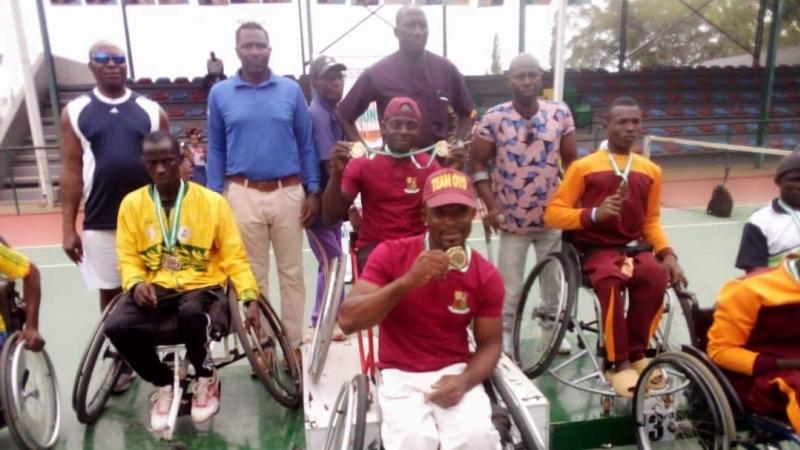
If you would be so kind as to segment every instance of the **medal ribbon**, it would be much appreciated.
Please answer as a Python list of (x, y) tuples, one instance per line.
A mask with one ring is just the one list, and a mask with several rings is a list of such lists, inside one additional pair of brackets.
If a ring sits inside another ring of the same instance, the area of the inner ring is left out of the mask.
[(800, 212), (791, 207), (787, 204), (781, 199), (778, 199), (778, 203), (781, 208), (788, 214), (789, 214), (796, 226), (799, 232), (800, 230)]
[(796, 258), (792, 257), (793, 258), (786, 258), (785, 262), (787, 269), (796, 281), (800, 284), (800, 270), (798, 267), (800, 260)]
[[(382, 148), (374, 148), (364, 145), (366, 152), (366, 157), (370, 159), (374, 158), (375, 155), (385, 155), (397, 159), (410, 158), (415, 167), (419, 169), (428, 168), (431, 166), (434, 159), (433, 155), (435, 152), (437, 145), (442, 145), (438, 143), (419, 149), (415, 149), (402, 153), (396, 153), (391, 151), (387, 144)], [(420, 164), (416, 159), (416, 155), (422, 154), (424, 153), (430, 153), (431, 157), (426, 164)]]
[(156, 213), (164, 241), (164, 246), (168, 254), (171, 253), (177, 241), (178, 236), (179, 220), (182, 208), (183, 199), (186, 188), (184, 181), (181, 180), (175, 203), (174, 214), (171, 229), (166, 229), (166, 222), (164, 218), (163, 207), (158, 189), (154, 186), (153, 190), (154, 192), (153, 197), (156, 209)]
[(601, 144), (601, 149), (604, 149), (607, 153), (611, 164), (614, 171), (617, 176), (621, 178), (624, 184), (627, 184), (630, 172), (632, 167), (633, 155), (629, 153), (626, 165), (624, 170), (621, 170), (614, 157), (611, 151), (607, 147), (607, 141), (603, 141)]

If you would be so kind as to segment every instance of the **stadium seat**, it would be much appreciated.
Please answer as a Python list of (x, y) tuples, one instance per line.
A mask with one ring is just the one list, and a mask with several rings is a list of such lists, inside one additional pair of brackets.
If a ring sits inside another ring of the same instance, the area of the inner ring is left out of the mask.
[(798, 141), (796, 138), (792, 137), (784, 137), (783, 139), (782, 137), (783, 144), (783, 148), (789, 149), (791, 150), (798, 149)]
[(668, 100), (667, 96), (663, 94), (659, 93), (651, 93), (650, 96), (650, 102), (655, 103), (666, 103)]
[[(707, 106), (702, 106), (698, 108), (697, 107), (699, 117), (708, 118), (710, 118), (714, 116), (713, 109)], [(702, 102), (705, 103), (707, 102)]]
[(171, 124), (170, 131), (171, 133), (176, 136), (180, 135), (184, 132), (181, 126), (182, 125), (174, 124), (172, 126)]
[(658, 136), (662, 136), (666, 134), (666, 130), (662, 127), (649, 127), (647, 131), (648, 133), (649, 134)]
[(189, 96), (189, 100), (194, 101), (206, 101), (207, 97), (205, 92), (201, 90), (194, 90), (196, 91), (191, 91), (188, 96)]
[(174, 91), (170, 93), (170, 100), (175, 101), (184, 101), (188, 100), (189, 96), (188, 95), (185, 91)]
[(667, 134), (671, 136), (682, 135), (684, 131), (684, 127), (680, 126), (668, 126), (670, 127), (666, 127)]
[(669, 117), (667, 113), (663, 110), (658, 108), (650, 108), (646, 110), (648, 116), (652, 118), (656, 118), (658, 119), (665, 118)]
[(674, 118), (683, 117), (684, 113), (682, 108), (674, 107), (670, 107), (666, 109), (666, 111), (667, 115)]
[(682, 101), (688, 103), (696, 103), (700, 101), (700, 97), (697, 94), (689, 92), (687, 92), (682, 94)]
[(189, 84), (190, 82), (188, 78), (186, 77), (176, 77), (173, 81), (174, 84)]
[(692, 125), (688, 125), (683, 127), (682, 134), (687, 135), (698, 135), (702, 134), (701, 130), (696, 126)]
[(155, 80), (155, 84), (171, 84), (171, 82), (170, 78), (166, 77), (159, 77)]
[(771, 113), (774, 115), (786, 116), (793, 115), (793, 113), (791, 109), (785, 106), (781, 105), (773, 105), (771, 109)]
[(153, 91), (147, 96), (152, 100), (157, 102), (161, 102), (166, 100), (170, 97), (169, 96), (168, 92), (164, 91)]
[(699, 113), (697, 109), (696, 108), (688, 107), (684, 107), (683, 109), (682, 107), (683, 116), (690, 118), (694, 118), (698, 117)]
[(204, 117), (206, 112), (205, 109), (199, 107), (196, 107), (188, 109), (186, 113), (187, 117), (197, 118), (198, 117)]
[(715, 107), (711, 110), (713, 111), (713, 115), (719, 117), (729, 117), (733, 114), (727, 108), (723, 107)]
[(709, 95), (711, 95), (712, 101), (716, 103), (722, 102), (726, 102), (730, 100), (730, 97), (728, 93), (720, 91), (714, 91)]
[(203, 84), (205, 79), (203, 76), (196, 76), (192, 78), (191, 83), (194, 84)]
[(743, 107), (744, 114), (748, 116), (758, 116), (760, 112), (759, 110), (760, 109), (753, 106), (747, 106)]
[(168, 108), (167, 111), (168, 117), (173, 118), (183, 117), (187, 114), (186, 113), (185, 109), (180, 107), (171, 107), (173, 108)]

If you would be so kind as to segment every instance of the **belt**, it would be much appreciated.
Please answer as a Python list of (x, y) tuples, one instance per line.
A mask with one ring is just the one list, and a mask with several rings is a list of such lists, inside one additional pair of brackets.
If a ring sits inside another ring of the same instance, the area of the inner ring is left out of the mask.
[(301, 183), (301, 177), (298, 175), (292, 175), (275, 180), (261, 181), (250, 180), (245, 177), (236, 175), (238, 176), (228, 176), (227, 179), (232, 182), (243, 186), (246, 188), (254, 189), (263, 192), (271, 192), (286, 187), (297, 185)]

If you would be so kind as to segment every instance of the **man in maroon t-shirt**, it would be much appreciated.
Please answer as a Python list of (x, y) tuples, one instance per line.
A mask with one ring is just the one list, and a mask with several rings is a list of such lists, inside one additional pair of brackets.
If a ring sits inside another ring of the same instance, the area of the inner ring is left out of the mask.
[[(500, 449), (499, 436), (492, 423), (490, 402), (481, 384), (493, 373), (501, 353), (503, 285), (500, 275), (490, 263), (466, 244), (476, 206), (473, 189), (467, 175), (453, 169), (444, 169), (429, 175), (424, 187), (424, 217), (428, 230), (426, 234), (380, 243), (372, 254), (358, 281), (343, 303), (339, 315), (339, 324), (347, 334), (379, 324), (379, 366), (382, 380), (379, 393), (382, 421), (382, 444), (387, 450), (452, 448), (481, 450)], [(476, 345), (474, 355), (469, 352), (467, 329), (472, 321)]]
[(386, 108), (381, 126), (382, 139), (391, 155), (377, 154), (372, 158), (362, 157), (350, 161), (351, 143), (337, 142), (331, 157), (332, 168), (322, 199), (322, 216), (325, 224), (334, 224), (343, 219), (357, 195), (361, 193), (362, 213), (363, 219), (358, 231), (358, 236), (355, 246), (357, 252), (359, 268), (363, 268), (367, 257), (377, 244), (383, 241), (421, 234), (425, 229), (422, 217), (422, 196), (421, 189), (429, 175), (441, 167), (427, 154), (420, 154), (412, 157), (402, 156), (416, 147), (422, 119), (417, 103), (412, 98), (398, 97), (391, 100)]

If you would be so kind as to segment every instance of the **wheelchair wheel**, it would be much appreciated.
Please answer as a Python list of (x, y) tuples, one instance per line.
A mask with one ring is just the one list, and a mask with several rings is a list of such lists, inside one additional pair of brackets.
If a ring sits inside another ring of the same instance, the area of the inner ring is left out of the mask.
[(72, 404), (80, 423), (89, 424), (93, 422), (99, 417), (112, 393), (115, 384), (125, 363), (106, 337), (104, 333), (104, 325), (108, 316), (122, 297), (122, 293), (109, 302), (102, 314), (80, 362), (73, 389)]
[(505, 405), (514, 425), (518, 431), (522, 442), (522, 447), (515, 444), (515, 448), (522, 448), (529, 450), (545, 450), (545, 446), (532, 418), (529, 413), (511, 387), (496, 371), (492, 378), (492, 385), (499, 395)]
[(299, 407), (302, 399), (302, 382), (300, 365), (295, 353), (287, 338), (280, 320), (268, 301), (262, 295), (256, 302), (261, 313), (261, 336), (257, 336), (253, 330), (245, 327), (240, 303), (234, 295), (229, 295), (229, 303), (232, 321), (239, 340), (254, 372), (261, 383), (278, 403), (286, 407), (295, 409)]
[(344, 281), (344, 277), (347, 265), (343, 259), (334, 258), (330, 265), (330, 271), (327, 279), (326, 288), (320, 315), (315, 329), (310, 352), (309, 374), (313, 382), (317, 383), (324, 367), (336, 322)]
[(33, 449), (48, 449), (53, 447), (57, 439), (61, 421), (61, 407), (59, 399), (58, 385), (52, 363), (46, 351), (34, 352), (25, 349), (21, 333), (17, 332), (8, 339), (2, 351), (0, 369), (0, 378), (2, 385), (0, 396), (4, 419), (9, 428), (12, 439), (20, 448)]
[(522, 370), (530, 378), (538, 377), (547, 369), (555, 356), (572, 319), (571, 315), (578, 295), (578, 274), (574, 262), (567, 256), (561, 253), (552, 253), (537, 264), (526, 279), (517, 311), (513, 331), (513, 358), (519, 363)]
[[(651, 361), (640, 377), (634, 396), (633, 405), (633, 413), (636, 427), (636, 439), (640, 449), (705, 449), (726, 450), (730, 449), (736, 434), (734, 419), (726, 395), (712, 373), (697, 359), (687, 354), (678, 352), (666, 352)], [(656, 389), (649, 385), (648, 380), (657, 375), (666, 375), (666, 385), (660, 386)]]
[(328, 431), (323, 450), (364, 450), (366, 424), (366, 417), (369, 406), (367, 389), (368, 383), (366, 375), (358, 374), (353, 379), (342, 386), (332, 410)]

